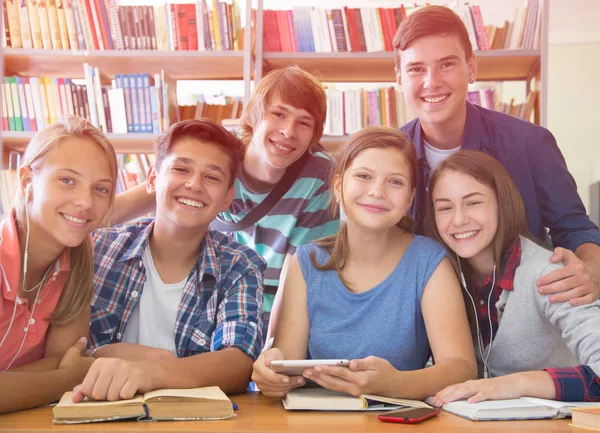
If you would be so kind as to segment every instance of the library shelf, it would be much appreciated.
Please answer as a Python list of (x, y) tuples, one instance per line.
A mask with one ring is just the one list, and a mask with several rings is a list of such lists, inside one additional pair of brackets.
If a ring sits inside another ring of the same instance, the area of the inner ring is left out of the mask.
[[(154, 153), (154, 144), (158, 135), (150, 133), (138, 133), (118, 134), (108, 133), (106, 135), (114, 147), (117, 153)], [(5, 152), (14, 151), (23, 152), (31, 139), (36, 132), (26, 132), (2, 131), (2, 140)]]
[(163, 70), (173, 79), (178, 80), (192, 79), (203, 80), (243, 80), (243, 51), (177, 51), (135, 50), (60, 50), (4, 48), (4, 76), (18, 75), (25, 76), (83, 78), (83, 63), (88, 63), (94, 67), (98, 67), (101, 73), (111, 79), (116, 74), (157, 73)]
[[(107, 137), (113, 145), (117, 153), (154, 153), (154, 145), (158, 135), (150, 133), (137, 133), (119, 134), (107, 133)], [(24, 152), (25, 149), (35, 132), (26, 132), (2, 131), (2, 140), (5, 153), (12, 151)], [(323, 136), (321, 143), (329, 152), (334, 153), (338, 150), (347, 138), (347, 136)]]
[[(296, 64), (325, 82), (395, 82), (393, 52), (341, 52), (334, 53), (292, 52), (264, 52), (263, 57), (263, 69), (265, 73), (272, 70)], [(478, 81), (510, 81), (527, 80), (539, 74), (541, 50), (518, 50), (492, 50), (475, 52), (478, 62)]]

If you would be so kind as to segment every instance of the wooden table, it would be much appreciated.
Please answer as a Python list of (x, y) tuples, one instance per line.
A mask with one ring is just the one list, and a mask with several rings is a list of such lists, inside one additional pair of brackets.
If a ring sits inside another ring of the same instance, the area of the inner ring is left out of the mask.
[(569, 427), (569, 420), (496, 421), (474, 422), (445, 413), (416, 425), (384, 423), (377, 420), (376, 413), (346, 412), (286, 412), (279, 401), (268, 399), (256, 393), (249, 393), (244, 395), (233, 396), (231, 400), (238, 404), (237, 418), (233, 420), (216, 421), (140, 422), (133, 421), (68, 425), (53, 425), (52, 408), (48, 406), (0, 416), (0, 432), (54, 432), (58, 431), (75, 432), (106, 431), (111, 432), (152, 431), (195, 432), (239, 432), (334, 433), (373, 432), (417, 432), (471, 433), (488, 432), (499, 433), (503, 432), (518, 433), (532, 432), (539, 433), (552, 433), (556, 432), (583, 433), (590, 431)]

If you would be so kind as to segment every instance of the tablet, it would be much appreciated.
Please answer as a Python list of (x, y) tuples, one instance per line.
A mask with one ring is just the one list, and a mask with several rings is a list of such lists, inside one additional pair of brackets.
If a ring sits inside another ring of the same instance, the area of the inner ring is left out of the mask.
[(347, 367), (350, 365), (350, 361), (345, 359), (320, 359), (318, 360), (275, 360), (271, 361), (271, 369), (277, 373), (292, 376), (300, 376), (305, 369), (312, 368), (316, 366), (340, 366)]

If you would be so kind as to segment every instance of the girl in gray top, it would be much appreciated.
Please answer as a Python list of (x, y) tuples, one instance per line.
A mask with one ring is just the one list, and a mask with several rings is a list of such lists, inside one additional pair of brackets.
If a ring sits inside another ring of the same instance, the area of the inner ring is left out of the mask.
[(574, 306), (569, 303), (551, 303), (548, 297), (539, 295), (536, 284), (537, 279), (563, 266), (549, 262), (552, 253), (523, 236), (526, 232), (525, 206), (513, 182), (503, 166), (492, 157), (480, 152), (462, 151), (451, 156), (438, 167), (431, 178), (429, 208), (426, 224), (431, 235), (455, 253), (455, 265), (465, 288), (465, 299), (476, 341), (478, 362), (482, 379), (449, 386), (436, 394), (433, 402), (438, 405), (465, 398), (471, 403), (491, 399), (506, 399), (528, 396), (569, 401), (600, 401), (600, 302), (596, 301), (586, 305)]

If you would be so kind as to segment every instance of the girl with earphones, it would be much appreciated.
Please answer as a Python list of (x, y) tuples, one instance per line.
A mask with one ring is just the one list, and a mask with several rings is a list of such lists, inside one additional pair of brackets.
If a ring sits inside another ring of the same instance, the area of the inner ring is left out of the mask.
[(569, 303), (550, 303), (548, 297), (539, 295), (536, 280), (563, 266), (549, 262), (552, 253), (528, 238), (524, 203), (510, 176), (496, 159), (482, 152), (460, 151), (442, 162), (432, 175), (426, 226), (430, 235), (446, 245), (454, 257), (455, 268), (464, 285), (464, 296), (476, 345), (481, 379), (448, 386), (434, 396), (433, 404), (441, 405), (459, 399), (467, 399), (472, 403), (490, 399), (506, 399), (527, 396), (568, 401), (600, 401), (600, 302), (574, 306)]
[[(19, 171), (19, 184), (14, 207), (0, 224), (0, 370), (0, 386), (2, 393), (11, 397), (11, 401), (0, 400), (0, 411), (12, 410), (29, 407), (52, 401), (81, 381), (92, 361), (81, 357), (60, 363), (68, 349), (88, 334), (91, 298), (93, 291), (93, 265), (90, 232), (104, 223), (113, 202), (117, 172), (116, 157), (112, 146), (103, 134), (84, 119), (72, 117), (61, 123), (52, 124), (34, 136), (25, 151)], [(7, 388), (16, 381), (23, 385)], [(52, 373), (60, 367), (61, 373)]]
[[(475, 377), (476, 365), (459, 285), (443, 247), (435, 241), (412, 233), (414, 223), (408, 214), (416, 186), (416, 150), (398, 130), (384, 127), (369, 127), (351, 136), (336, 156), (336, 166), (331, 187), (334, 194), (333, 210), (342, 207), (346, 218), (338, 234), (298, 248), (286, 277), (282, 301), (282, 309), (275, 335), (274, 348), (265, 351), (254, 364), (253, 379), (263, 394), (279, 398), (309, 379), (326, 388), (355, 395), (370, 393), (393, 397), (423, 399), (448, 385)], [(270, 361), (284, 359), (351, 359), (350, 367), (317, 367), (305, 370), (303, 376), (291, 377), (275, 373), (270, 367)], [(424, 370), (431, 351), (437, 364)]]

